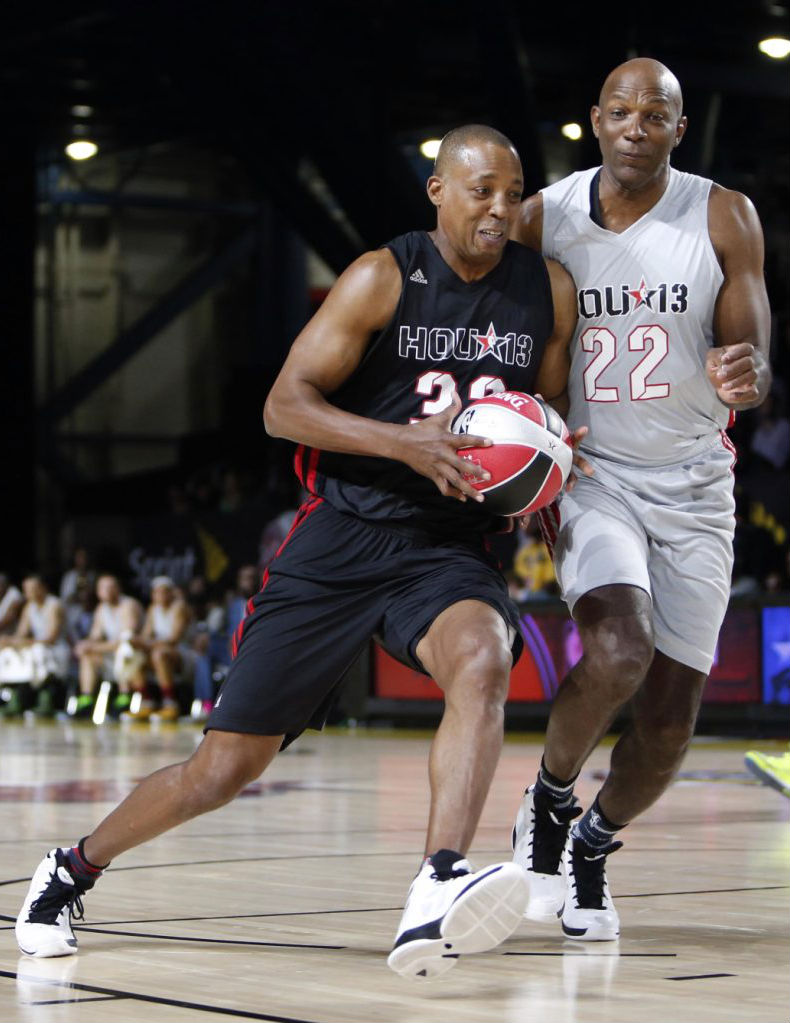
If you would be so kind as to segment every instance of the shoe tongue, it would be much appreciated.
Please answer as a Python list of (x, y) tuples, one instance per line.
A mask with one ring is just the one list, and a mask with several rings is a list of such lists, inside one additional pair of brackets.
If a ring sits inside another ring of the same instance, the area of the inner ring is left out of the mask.
[(445, 849), (441, 849), (435, 853), (429, 858), (434, 870), (438, 877), (447, 876), (452, 876), (453, 874), (466, 873), (471, 872), (471, 866), (468, 860), (461, 854), (456, 851)]
[(73, 877), (66, 868), (66, 867), (62, 865), (57, 867), (57, 876), (61, 882), (73, 887), (75, 886), (75, 881)]

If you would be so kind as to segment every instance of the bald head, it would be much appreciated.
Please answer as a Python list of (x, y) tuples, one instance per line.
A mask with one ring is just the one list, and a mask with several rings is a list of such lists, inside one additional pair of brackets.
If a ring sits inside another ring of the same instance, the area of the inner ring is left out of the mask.
[(640, 92), (653, 91), (669, 102), (674, 107), (678, 118), (682, 115), (683, 102), (680, 84), (677, 78), (665, 65), (651, 58), (639, 58), (630, 59), (612, 70), (605, 80), (600, 93), (599, 104), (602, 108), (611, 96), (621, 91), (633, 91)]
[(456, 128), (447, 133), (442, 140), (434, 163), (434, 174), (440, 177), (444, 175), (458, 162), (468, 162), (468, 153), (481, 145), (491, 145), (510, 150), (520, 165), (520, 159), (513, 143), (502, 133), (487, 125), (471, 124)]

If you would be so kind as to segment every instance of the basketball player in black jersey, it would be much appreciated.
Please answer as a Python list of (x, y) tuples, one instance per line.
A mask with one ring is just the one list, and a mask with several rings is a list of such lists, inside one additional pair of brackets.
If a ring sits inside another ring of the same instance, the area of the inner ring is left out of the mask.
[(72, 850), (53, 850), (37, 870), (16, 927), (21, 950), (40, 956), (69, 954), (77, 949), (69, 923), (69, 904), (92, 885), (110, 859), (188, 819), (227, 803), (266, 768), (280, 748), (309, 725), (320, 727), (337, 682), (373, 634), (396, 658), (433, 677), (445, 693), (445, 711), (430, 753), (431, 806), (424, 865), (414, 881), (389, 964), (404, 976), (433, 976), (455, 965), (459, 954), (490, 949), (514, 931), (526, 903), (526, 879), (519, 865), (504, 862), (474, 873), (466, 858), (499, 756), (510, 669), (521, 650), (517, 612), (484, 546), (484, 532), (501, 527), (466, 479), (458, 448), (488, 442), (451, 434), (450, 423), (463, 404), (493, 390), (539, 391), (549, 400), (565, 390), (568, 343), (575, 321), (575, 289), (565, 270), (508, 239), (520, 205), (523, 182), (519, 157), (506, 137), (482, 125), (452, 131), (443, 142), (427, 192), (438, 213), (435, 232), (413, 232), (361, 257), (347, 269), (297, 340), (266, 402), (264, 417), (268, 433), (297, 441), (296, 468), (309, 494), (234, 639), (234, 661), (196, 754), (145, 779), (125, 801)]

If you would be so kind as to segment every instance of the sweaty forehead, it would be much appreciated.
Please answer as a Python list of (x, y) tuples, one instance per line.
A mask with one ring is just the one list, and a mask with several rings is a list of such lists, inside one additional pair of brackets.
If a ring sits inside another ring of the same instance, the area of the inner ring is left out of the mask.
[(508, 148), (490, 143), (482, 143), (475, 145), (467, 145), (460, 147), (451, 154), (451, 159), (446, 163), (445, 171), (466, 177), (484, 177), (491, 178), (505, 175), (520, 182), (522, 173), (520, 162), (514, 152)]
[(621, 101), (634, 104), (653, 103), (661, 103), (676, 107), (678, 114), (682, 108), (682, 99), (676, 81), (671, 75), (625, 72), (622, 74), (613, 76), (605, 83), (601, 98), (602, 102)]

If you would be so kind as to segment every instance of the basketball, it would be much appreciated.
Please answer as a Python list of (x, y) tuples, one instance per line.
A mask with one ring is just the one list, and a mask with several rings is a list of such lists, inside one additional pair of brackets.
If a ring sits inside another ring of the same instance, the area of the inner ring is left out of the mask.
[(567, 480), (572, 464), (572, 451), (569, 431), (560, 415), (541, 400), (521, 392), (505, 391), (489, 395), (472, 403), (457, 416), (451, 428), (456, 435), (468, 434), (490, 438), (495, 443), (489, 448), (466, 448), (459, 451), (461, 457), (483, 467), (490, 473), (491, 479), (485, 481), (469, 475), (464, 478), (477, 490), (485, 495), (485, 505), (492, 513), (507, 516), (528, 514), (548, 505), (554, 500)]

